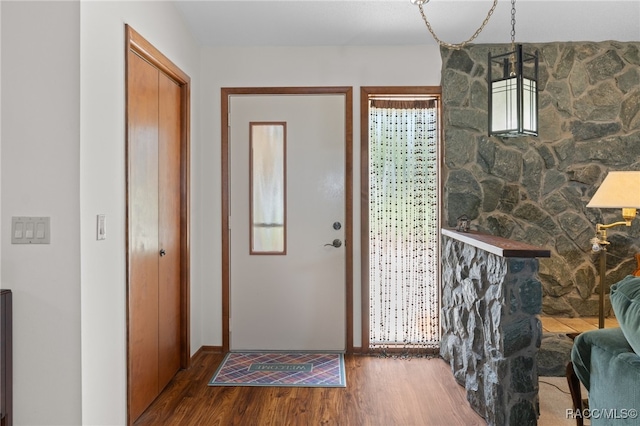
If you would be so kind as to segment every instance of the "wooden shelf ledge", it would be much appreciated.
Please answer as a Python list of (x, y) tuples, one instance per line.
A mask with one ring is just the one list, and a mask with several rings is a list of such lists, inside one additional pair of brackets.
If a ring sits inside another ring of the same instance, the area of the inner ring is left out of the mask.
[(550, 257), (550, 251), (537, 246), (500, 237), (481, 233), (477, 231), (461, 232), (451, 229), (447, 229), (443, 228), (441, 231), (442, 235), (449, 237), (489, 252), (505, 258), (527, 258)]

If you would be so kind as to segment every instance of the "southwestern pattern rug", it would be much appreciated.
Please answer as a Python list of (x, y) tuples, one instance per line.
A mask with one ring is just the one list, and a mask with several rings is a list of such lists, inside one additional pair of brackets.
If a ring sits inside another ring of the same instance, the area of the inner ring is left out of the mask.
[(225, 357), (210, 381), (208, 386), (263, 386), (286, 387), (346, 387), (344, 357), (343, 353), (309, 353), (287, 352), (230, 352)]

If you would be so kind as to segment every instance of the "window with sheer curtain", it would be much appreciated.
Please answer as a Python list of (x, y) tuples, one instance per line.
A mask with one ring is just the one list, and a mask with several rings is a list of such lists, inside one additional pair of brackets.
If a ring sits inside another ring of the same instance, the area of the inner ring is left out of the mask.
[(404, 348), (408, 350), (435, 349), (439, 346), (440, 334), (439, 314), (438, 253), (438, 100), (404, 100), (372, 99), (370, 104), (369, 123), (369, 258), (370, 262), (369, 291), (370, 300), (369, 319), (369, 344), (371, 349)]

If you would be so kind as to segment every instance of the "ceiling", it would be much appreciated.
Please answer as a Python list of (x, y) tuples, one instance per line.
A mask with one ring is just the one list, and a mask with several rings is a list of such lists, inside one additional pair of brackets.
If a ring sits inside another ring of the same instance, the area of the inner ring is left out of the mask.
[[(407, 0), (290, 0), (286, 1), (250, 0), (176, 0), (174, 2), (200, 46), (320, 46), (381, 45), (436, 45), (420, 15), (419, 8)], [(561, 1), (519, 0), (516, 4), (516, 41), (521, 43), (563, 41), (640, 41), (640, 0), (573, 0)], [(431, 0), (423, 6), (425, 13), (438, 37), (447, 42), (458, 43), (469, 38), (481, 24), (493, 4), (493, 0)], [(494, 13), (475, 43), (510, 43), (511, 19), (511, 1), (499, 0)]]

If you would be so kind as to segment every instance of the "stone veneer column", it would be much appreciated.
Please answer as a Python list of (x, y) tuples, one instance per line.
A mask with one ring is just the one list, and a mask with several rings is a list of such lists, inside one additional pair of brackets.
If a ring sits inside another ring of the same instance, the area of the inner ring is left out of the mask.
[(542, 288), (538, 276), (538, 257), (549, 257), (550, 252), (533, 246), (487, 235), (443, 230), (442, 311), (442, 327), (441, 356), (449, 362), (457, 382), (465, 387), (470, 405), (491, 425), (535, 425), (539, 414), (538, 393), (537, 353), (540, 346), (542, 332), (539, 317), (542, 304)]

